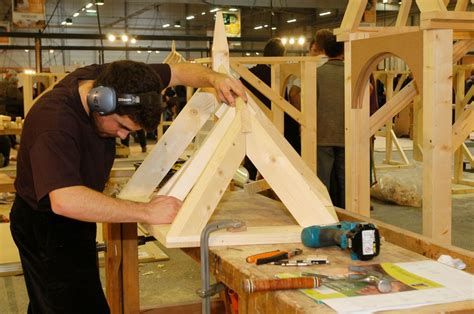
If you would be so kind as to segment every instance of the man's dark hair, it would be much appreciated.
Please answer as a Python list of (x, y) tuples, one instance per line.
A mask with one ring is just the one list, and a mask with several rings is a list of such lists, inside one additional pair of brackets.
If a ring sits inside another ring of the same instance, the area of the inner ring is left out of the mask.
[(330, 58), (334, 58), (340, 56), (344, 53), (344, 43), (342, 42), (338, 42), (336, 37), (335, 35), (331, 35), (331, 36), (326, 38), (324, 42), (324, 50), (326, 55)]
[(283, 56), (285, 53), (285, 47), (282, 42), (280, 38), (271, 38), (266, 44), (264, 48), (263, 55), (268, 57), (275, 56)]
[(145, 93), (154, 91), (158, 92), (155, 103), (151, 104), (142, 104), (135, 106), (118, 106), (115, 113), (122, 116), (126, 115), (134, 122), (141, 126), (145, 130), (150, 131), (156, 129), (160, 121), (160, 117), (163, 110), (162, 105), (162, 98), (160, 94), (163, 87), (162, 81), (157, 72), (147, 64), (128, 60), (121, 60), (109, 64), (99, 75), (94, 82), (94, 87), (101, 86), (113, 87), (117, 94), (129, 93), (136, 94)]
[(314, 40), (311, 42), (310, 49), (314, 43), (315, 44), (316, 44), (319, 50), (325, 51), (325, 44), (328, 39), (334, 36), (332, 31), (328, 29), (321, 29), (316, 32)]

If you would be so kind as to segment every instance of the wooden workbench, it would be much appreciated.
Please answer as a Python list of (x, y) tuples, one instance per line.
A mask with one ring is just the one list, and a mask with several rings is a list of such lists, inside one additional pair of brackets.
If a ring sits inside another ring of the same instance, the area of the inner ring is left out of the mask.
[[(248, 294), (243, 293), (241, 283), (244, 278), (265, 278), (272, 277), (277, 273), (298, 271), (298, 268), (286, 268), (268, 265), (258, 266), (245, 263), (245, 257), (260, 252), (281, 249), (303, 248), (305, 254), (327, 255), (330, 261), (329, 265), (305, 267), (302, 271), (320, 271), (360, 264), (360, 262), (350, 260), (349, 254), (337, 247), (322, 249), (318, 251), (306, 248), (300, 243), (284, 244), (220, 247), (212, 247), (210, 251), (211, 269), (217, 279), (239, 294), (239, 313), (295, 313), (334, 312), (329, 307), (316, 303), (298, 291), (285, 291)], [(140, 311), (138, 288), (138, 260), (135, 224), (114, 224), (126, 228), (127, 232), (123, 230), (115, 230), (116, 235), (109, 232), (107, 246), (112, 249), (107, 252), (115, 252), (119, 248), (117, 255), (106, 254), (107, 282), (107, 297), (113, 313), (134, 313)], [(448, 246), (437, 245), (425, 237), (364, 217), (338, 209), (339, 220), (364, 221), (375, 223), (384, 237), (391, 242), (383, 241), (380, 256), (370, 262), (376, 263), (385, 262), (406, 262), (427, 259), (425, 256), (435, 259), (441, 254), (447, 254), (455, 258), (461, 258), (467, 265), (467, 272), (474, 273), (474, 252)], [(259, 194), (251, 193), (243, 190), (225, 193), (211, 219), (213, 221), (224, 219), (239, 219), (245, 221), (247, 226), (267, 225), (282, 226), (296, 223), (293, 218), (282, 203)], [(432, 306), (422, 308), (427, 313), (443, 311), (462, 311), (468, 313), (474, 311), (474, 301)], [(199, 260), (199, 248), (182, 249), (195, 259)], [(188, 312), (179, 308), (176, 313)], [(412, 309), (405, 312), (413, 312)]]
[[(212, 247), (210, 254), (211, 268), (215, 275), (217, 280), (222, 282), (231, 289), (237, 292), (239, 299), (239, 313), (297, 313), (334, 312), (327, 305), (317, 303), (297, 290), (292, 291), (262, 292), (250, 294), (244, 293), (242, 289), (242, 281), (247, 278), (273, 278), (275, 274), (287, 272), (309, 271), (326, 273), (337, 268), (346, 268), (350, 265), (372, 264), (384, 262), (405, 262), (426, 260), (426, 257), (383, 240), (380, 255), (369, 262), (354, 261), (350, 259), (349, 253), (337, 247), (333, 247), (316, 250), (304, 247), (302, 243), (274, 245), (263, 245), (220, 247)], [(287, 225), (292, 223), (293, 219), (281, 203), (257, 194), (250, 195), (242, 191), (225, 194), (212, 220), (217, 220), (225, 218), (242, 219), (250, 226), (262, 223), (276, 225)], [(258, 266), (246, 263), (246, 257), (257, 253), (279, 249), (284, 250), (298, 248), (303, 249), (305, 255), (327, 255), (330, 261), (329, 265), (317, 265), (305, 267), (286, 267), (270, 265), (264, 265)], [(474, 309), (474, 301), (468, 301), (441, 305), (422, 307), (428, 312), (448, 311)], [(382, 224), (381, 232), (385, 231), (386, 226)], [(413, 309), (409, 309), (405, 312), (413, 312)], [(468, 256), (472, 258), (472, 253)]]

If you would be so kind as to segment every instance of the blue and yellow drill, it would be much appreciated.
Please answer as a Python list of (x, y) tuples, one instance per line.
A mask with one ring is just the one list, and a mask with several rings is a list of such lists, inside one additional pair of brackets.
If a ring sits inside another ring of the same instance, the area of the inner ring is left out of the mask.
[(339, 245), (343, 249), (350, 249), (352, 259), (364, 260), (369, 260), (378, 255), (380, 250), (380, 237), (378, 229), (372, 223), (350, 222), (344, 221), (337, 224), (321, 226), (316, 225), (304, 228), (302, 231), (301, 236), (302, 241), (305, 246), (313, 248), (317, 248), (335, 245)]

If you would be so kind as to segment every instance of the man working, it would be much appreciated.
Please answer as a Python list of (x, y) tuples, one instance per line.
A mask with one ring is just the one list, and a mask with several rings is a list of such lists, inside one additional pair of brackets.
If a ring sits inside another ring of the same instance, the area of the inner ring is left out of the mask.
[(119, 61), (105, 66), (94, 65), (79, 69), (67, 76), (35, 104), (25, 120), (18, 157), (18, 166), (15, 186), (17, 193), (10, 216), (12, 235), (19, 250), (30, 301), (28, 313), (108, 313), (109, 309), (101, 287), (96, 259), (96, 222), (141, 222), (151, 224), (166, 224), (172, 222), (182, 204), (181, 200), (168, 196), (157, 196), (147, 203), (140, 203), (107, 197), (101, 193), (110, 173), (115, 153), (115, 136), (124, 139), (130, 132), (142, 129), (151, 130), (157, 127), (162, 110), (160, 93), (164, 87), (179, 84), (197, 87), (212, 86), (216, 89), (219, 100), (234, 106), (236, 95), (245, 98), (244, 88), (239, 81), (197, 65), (189, 64), (168, 65), (164, 64), (152, 65), (130, 61)]

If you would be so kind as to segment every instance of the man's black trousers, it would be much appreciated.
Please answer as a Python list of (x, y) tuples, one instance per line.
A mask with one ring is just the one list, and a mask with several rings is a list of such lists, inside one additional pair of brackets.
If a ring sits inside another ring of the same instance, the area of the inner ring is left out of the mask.
[(74, 220), (48, 212), (35, 211), (23, 200), (17, 195), (10, 214), (12, 236), (19, 250), (27, 289), (30, 301), (28, 313), (110, 313), (101, 285), (96, 254), (96, 223), (88, 223)]

